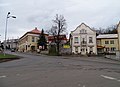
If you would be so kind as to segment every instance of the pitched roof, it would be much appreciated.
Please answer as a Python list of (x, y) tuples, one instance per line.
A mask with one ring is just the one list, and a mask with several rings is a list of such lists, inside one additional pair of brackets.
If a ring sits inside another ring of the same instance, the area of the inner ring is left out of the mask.
[(97, 31), (91, 28), (87, 25), (85, 23), (81, 23), (75, 30), (71, 31), (72, 32), (76, 31), (78, 27), (81, 27), (83, 25), (87, 27), (93, 31), (95, 32)]
[[(66, 35), (60, 35), (59, 38), (59, 40), (67, 40)], [(48, 41), (53, 41), (54, 39), (54, 36), (48, 36)], [(56, 36), (55, 36), (56, 39), (58, 37)]]
[(33, 28), (33, 30), (28, 32), (28, 33), (32, 33), (39, 34), (42, 32), (38, 30), (36, 26), (34, 30)]
[(101, 39), (110, 38), (118, 38), (118, 34), (101, 34), (97, 36), (97, 39)]
[(41, 33), (37, 28), (36, 26), (35, 29), (32, 30), (25, 33), (24, 35), (19, 38), (20, 40), (22, 38), (29, 33), (32, 34), (38, 34), (39, 35)]

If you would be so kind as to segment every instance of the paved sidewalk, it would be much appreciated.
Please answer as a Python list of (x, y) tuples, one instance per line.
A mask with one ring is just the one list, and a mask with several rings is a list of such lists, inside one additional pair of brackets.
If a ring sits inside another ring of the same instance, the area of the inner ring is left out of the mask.
[(114, 60), (109, 59), (104, 57), (105, 56), (101, 57), (98, 56), (94, 57), (90, 57), (84, 56), (80, 57), (76, 57), (68, 56), (70, 57), (66, 56), (68, 57), (64, 56), (61, 56), (62, 58), (67, 59), (67, 58), (70, 59), (78, 60), (81, 61), (79, 60), (84, 61), (90, 61), (102, 63), (108, 63), (115, 64), (119, 64), (120, 66), (120, 61)]
[(115, 60), (107, 58), (104, 57), (106, 56), (90, 56), (92, 57), (84, 56), (75, 56), (71, 55), (67, 56), (51, 56), (43, 54), (39, 53), (41, 54), (35, 53), (28, 53), (14, 52), (16, 53), (12, 52), (14, 53), (10, 52), (6, 52), (12, 54), (18, 53), (19, 55), (19, 53), (22, 54), (30, 55), (43, 56), (48, 56), (50, 58), (56, 58), (65, 59), (69, 59), (81, 61), (90, 61), (102, 63), (107, 63), (116, 64), (120, 64), (120, 61)]

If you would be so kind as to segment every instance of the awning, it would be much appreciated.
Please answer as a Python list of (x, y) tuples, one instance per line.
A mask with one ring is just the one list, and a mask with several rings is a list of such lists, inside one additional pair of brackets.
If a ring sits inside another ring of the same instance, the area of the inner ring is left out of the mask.
[(97, 48), (105, 48), (105, 46), (97, 46)]

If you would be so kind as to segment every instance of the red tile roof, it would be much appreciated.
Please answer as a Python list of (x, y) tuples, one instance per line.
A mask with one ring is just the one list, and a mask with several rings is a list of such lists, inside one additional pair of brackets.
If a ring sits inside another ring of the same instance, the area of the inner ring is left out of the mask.
[[(59, 40), (66, 40), (67, 41), (66, 35), (60, 35), (59, 38)], [(54, 37), (54, 36), (48, 36), (48, 41), (54, 41)], [(55, 38), (57, 38), (57, 36), (55, 36)]]
[(35, 29), (34, 29), (31, 31), (28, 32), (33, 33), (39, 34), (42, 32), (38, 30), (36, 26)]

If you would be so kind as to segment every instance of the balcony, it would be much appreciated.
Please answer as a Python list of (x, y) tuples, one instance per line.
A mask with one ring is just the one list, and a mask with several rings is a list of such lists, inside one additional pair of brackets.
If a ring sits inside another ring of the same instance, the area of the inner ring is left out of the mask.
[(82, 46), (86, 46), (87, 45), (87, 41), (82, 41), (81, 44)]

